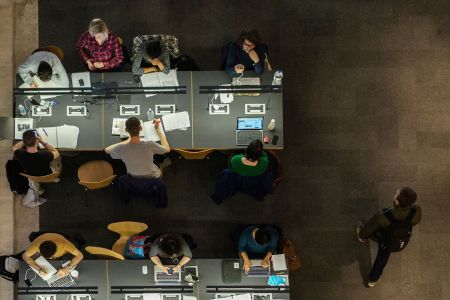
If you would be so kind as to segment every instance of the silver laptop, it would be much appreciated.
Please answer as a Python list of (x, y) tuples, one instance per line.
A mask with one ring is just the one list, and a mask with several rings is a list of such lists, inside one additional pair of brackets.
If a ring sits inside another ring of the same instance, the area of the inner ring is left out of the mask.
[(177, 284), (181, 283), (181, 273), (179, 272), (174, 272), (173, 274), (169, 274), (163, 271), (160, 267), (156, 266), (154, 268), (154, 280), (156, 284)]
[(233, 77), (232, 81), (232, 85), (253, 85), (257, 86), (261, 84), (261, 81), (259, 77)]
[(263, 135), (264, 117), (237, 117), (236, 140), (236, 145), (241, 146), (246, 146), (252, 141), (256, 139), (263, 141)]
[(57, 274), (57, 270), (42, 256), (41, 256), (35, 260), (35, 262), (39, 267), (39, 268), (44, 270), (46, 273), (45, 275), (41, 275), (38, 270), (32, 268), (43, 280), (47, 282), (50, 287), (69, 287), (75, 284), (75, 282), (71, 276), (70, 274), (60, 277)]

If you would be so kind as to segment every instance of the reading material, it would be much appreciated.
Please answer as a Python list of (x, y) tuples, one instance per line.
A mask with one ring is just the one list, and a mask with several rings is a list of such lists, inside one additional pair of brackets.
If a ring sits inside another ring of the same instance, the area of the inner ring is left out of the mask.
[(190, 123), (189, 115), (187, 111), (177, 113), (169, 114), (167, 114), (161, 117), (164, 127), (165, 131), (170, 131), (174, 130), (179, 129), (185, 130), (191, 126)]
[(50, 127), (38, 128), (36, 129), (43, 139), (46, 142), (55, 147), (60, 148), (71, 148), (73, 149), (77, 147), (77, 143), (79, 132), (79, 128), (76, 126), (68, 125), (64, 125), (56, 127)]
[(15, 118), (15, 133), (14, 138), (17, 140), (22, 140), (23, 131), (24, 132), (33, 128), (33, 119), (31, 118)]
[[(170, 70), (169, 74), (165, 74), (161, 72), (157, 72), (144, 74), (141, 77), (142, 86), (145, 87), (154, 87), (175, 86), (179, 86), (178, 80), (177, 77), (177, 71), (175, 70)], [(148, 97), (153, 96), (156, 94), (147, 94), (144, 96)]]

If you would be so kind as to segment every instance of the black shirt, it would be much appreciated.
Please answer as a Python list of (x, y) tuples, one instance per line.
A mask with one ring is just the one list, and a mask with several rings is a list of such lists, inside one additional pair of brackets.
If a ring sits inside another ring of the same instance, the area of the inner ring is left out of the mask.
[(35, 153), (29, 153), (24, 149), (18, 149), (14, 151), (14, 156), (19, 162), (25, 171), (28, 175), (37, 176), (42, 176), (47, 175), (52, 173), (50, 166), (50, 162), (53, 161), (54, 157), (53, 153), (47, 150), (39, 151)]

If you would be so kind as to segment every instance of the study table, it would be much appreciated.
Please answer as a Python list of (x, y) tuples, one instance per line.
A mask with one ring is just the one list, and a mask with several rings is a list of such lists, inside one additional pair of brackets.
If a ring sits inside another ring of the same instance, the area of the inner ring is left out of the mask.
[[(75, 95), (61, 95), (46, 100), (54, 100), (55, 104), (52, 107), (52, 116), (33, 117), (35, 127), (48, 127), (59, 126), (64, 124), (77, 126), (80, 130), (76, 150), (101, 150), (111, 144), (121, 141), (120, 137), (112, 134), (112, 124), (113, 118), (126, 118), (130, 116), (120, 116), (118, 105), (124, 105), (131, 104), (140, 105), (140, 114), (135, 116), (142, 120), (147, 121), (146, 111), (151, 107), (154, 112), (156, 104), (171, 104), (176, 105), (176, 112), (187, 111), (189, 115), (191, 126), (186, 130), (177, 130), (165, 132), (171, 148), (196, 149), (212, 148), (217, 149), (231, 149), (244, 148), (244, 146), (237, 146), (235, 135), (237, 117), (243, 117), (264, 116), (264, 135), (271, 137), (277, 134), (278, 140), (277, 145), (265, 144), (266, 149), (283, 149), (284, 145), (283, 132), (283, 104), (282, 93), (261, 93), (257, 96), (245, 96), (234, 94), (234, 99), (227, 114), (210, 114), (208, 107), (209, 103), (217, 104), (221, 101), (215, 98), (213, 93), (200, 93), (201, 86), (217, 86), (230, 83), (231, 79), (224, 71), (199, 71), (195, 72), (181, 71), (177, 73), (179, 86), (186, 86), (187, 91), (183, 94), (157, 94), (148, 98), (143, 94), (120, 95), (116, 97), (96, 97)], [(126, 72), (114, 73), (90, 73), (91, 82), (117, 82), (119, 87), (139, 87), (141, 83), (136, 83), (132, 73)], [(87, 117), (79, 116), (67, 116), (66, 107), (76, 105), (86, 105), (89, 113)], [(266, 114), (245, 114), (245, 104), (266, 104)], [(14, 117), (21, 117), (18, 112), (19, 103), (31, 107), (30, 101), (26, 101), (26, 95), (14, 95)], [(260, 76), (262, 85), (271, 85), (273, 72), (269, 71)], [(274, 131), (268, 131), (267, 126), (272, 119), (276, 119), (276, 126)], [(250, 72), (246, 76), (256, 76)], [(88, 103), (83, 103), (84, 99), (88, 99)]]
[[(83, 260), (76, 268), (79, 272), (79, 276), (76, 280), (76, 285), (69, 288), (51, 288), (38, 276), (31, 282), (32, 286), (28, 288), (24, 281), (25, 272), (29, 267), (24, 262), (20, 262), (19, 280), (17, 292), (18, 300), (36, 300), (36, 295), (51, 294), (56, 295), (56, 300), (66, 300), (70, 294), (89, 294), (95, 300), (115, 300), (124, 299), (125, 295), (130, 294), (156, 293), (167, 295), (167, 300), (182, 300), (182, 296), (194, 296), (198, 299), (213, 299), (220, 294), (242, 294), (249, 293), (272, 294), (272, 299), (289, 299), (289, 286), (275, 287), (267, 285), (268, 276), (260, 277), (250, 277), (241, 272), (241, 282), (232, 284), (224, 284), (222, 278), (222, 259), (192, 259), (187, 266), (196, 266), (198, 270), (199, 281), (193, 285), (184, 282), (172, 285), (163, 285), (155, 284), (153, 263), (149, 259), (137, 260), (114, 261), (100, 260)], [(57, 268), (63, 263), (59, 260), (54, 260), (50, 262)], [(34, 273), (31, 269), (27, 274), (27, 278), (33, 278)], [(147, 266), (147, 274), (143, 274), (142, 266)]]

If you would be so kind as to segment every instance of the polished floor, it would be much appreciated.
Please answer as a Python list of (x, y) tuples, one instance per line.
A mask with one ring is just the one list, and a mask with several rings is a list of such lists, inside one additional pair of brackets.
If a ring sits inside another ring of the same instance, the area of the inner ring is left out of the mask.
[[(87, 1), (64, 1), (48, 0), (39, 2), (39, 45), (55, 44), (63, 48), (66, 55), (64, 63), (69, 71), (82, 71), (83, 66), (73, 46), (91, 18), (100, 17), (130, 45), (132, 36), (141, 33), (171, 33), (179, 37), (182, 51), (194, 58), (203, 70), (213, 70), (220, 66), (220, 47), (236, 35), (243, 26), (257, 27), (270, 48), (270, 58), (273, 66), (284, 70), (285, 149), (282, 153), (285, 180), (263, 204), (240, 195), (217, 207), (208, 199), (217, 172), (224, 159), (219, 155), (206, 162), (174, 161), (165, 178), (169, 189), (170, 208), (158, 211), (150, 204), (136, 201), (126, 206), (112, 197), (112, 191), (89, 194), (90, 209), (85, 208), (82, 195), (68, 173), (68, 184), (75, 194), (69, 199), (54, 197), (40, 209), (41, 229), (82, 231), (90, 243), (110, 244), (114, 237), (106, 231), (105, 224), (123, 217), (147, 221), (151, 230), (189, 230), (200, 245), (195, 253), (199, 258), (233, 254), (234, 250), (226, 234), (237, 224), (261, 222), (279, 224), (299, 248), (304, 268), (292, 274), (292, 299), (450, 299), (449, 213), (450, 173), (450, 83), (450, 6), (448, 1), (403, 0), (359, 1), (312, 0), (300, 1)], [(363, 286), (375, 252), (357, 243), (354, 236), (354, 224), (361, 219), (367, 219), (379, 209), (390, 205), (396, 189), (406, 184), (417, 190), (423, 210), (423, 222), (415, 228), (412, 241), (404, 252), (393, 255), (378, 285), (371, 290)]]

